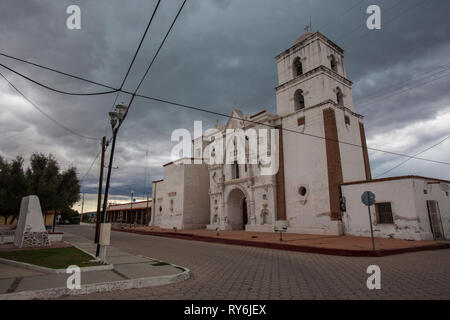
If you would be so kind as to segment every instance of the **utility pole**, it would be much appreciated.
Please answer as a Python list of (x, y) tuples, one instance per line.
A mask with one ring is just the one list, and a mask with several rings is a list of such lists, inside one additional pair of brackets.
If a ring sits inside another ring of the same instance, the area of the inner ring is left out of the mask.
[(98, 243), (99, 241), (100, 226), (101, 218), (101, 201), (102, 197), (103, 179), (104, 165), (104, 161), (106, 146), (106, 137), (102, 137), (102, 142), (101, 158), (100, 169), (99, 183), (98, 194), (98, 200), (97, 207), (96, 220), (95, 239), (94, 243)]
[[(111, 173), (113, 162), (115, 147), (116, 140), (118, 131), (122, 123), (125, 118), (127, 113), (128, 107), (121, 105), (116, 105), (115, 111), (109, 112), (111, 127), (113, 132), (112, 143), (110, 154), (109, 166), (108, 167), (106, 183), (104, 195), (102, 212), (101, 217), (101, 224), (105, 224), (105, 218), (107, 210), (107, 206), (109, 189), (110, 185)], [(100, 236), (97, 244), (96, 257), (99, 257), (100, 253)], [(106, 246), (102, 244), (103, 248), (103, 256), (106, 252)]]
[(82, 203), (81, 214), (85, 213), (84, 212), (84, 206), (85, 192), (83, 192), (82, 195)]
[[(103, 201), (103, 207), (101, 215), (101, 219), (100, 223), (104, 223), (107, 210), (108, 195), (109, 191), (111, 172), (114, 154), (116, 137), (117, 136), (118, 128), (113, 129), (113, 140), (111, 149), (110, 154), (110, 161), (107, 174), (107, 178), (105, 190), (105, 193)], [(100, 253), (100, 240), (97, 244), (96, 257), (98, 257)]]

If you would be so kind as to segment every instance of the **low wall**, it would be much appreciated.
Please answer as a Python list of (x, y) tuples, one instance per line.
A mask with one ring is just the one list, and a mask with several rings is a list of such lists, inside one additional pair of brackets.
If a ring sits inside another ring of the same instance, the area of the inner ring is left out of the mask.
[(49, 232), (48, 235), (50, 242), (58, 242), (62, 241), (63, 235), (63, 233), (61, 232)]
[[(0, 244), (13, 243), (14, 241), (14, 232), (13, 230), (12, 234), (1, 234), (0, 232)], [(49, 232), (48, 235), (50, 242), (61, 242), (63, 238), (63, 233), (61, 232), (54, 232), (56, 233)]]

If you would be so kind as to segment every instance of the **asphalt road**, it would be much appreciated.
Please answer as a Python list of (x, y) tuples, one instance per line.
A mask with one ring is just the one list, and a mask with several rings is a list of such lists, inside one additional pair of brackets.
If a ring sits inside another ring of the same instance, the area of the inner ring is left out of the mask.
[[(191, 270), (191, 278), (183, 282), (164, 286), (69, 297), (65, 299), (225, 299), (229, 300), (244, 299), (450, 299), (450, 250), (426, 251), (385, 257), (369, 258), (341, 257), (258, 248), (227, 245), (133, 234), (120, 232), (112, 232), (111, 245), (133, 254), (140, 254), (186, 267)], [(381, 290), (369, 290), (365, 284), (369, 275), (366, 268), (371, 265), (378, 265), (381, 270)], [(85, 226), (60, 226), (58, 230), (83, 236), (89, 239), (93, 239), (95, 229)]]

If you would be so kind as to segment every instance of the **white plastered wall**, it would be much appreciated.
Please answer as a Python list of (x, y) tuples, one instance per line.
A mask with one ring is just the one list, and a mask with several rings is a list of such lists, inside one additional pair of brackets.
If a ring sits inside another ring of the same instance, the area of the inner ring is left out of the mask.
[(391, 202), (392, 209), (394, 220), (394, 224), (378, 224), (375, 210), (375, 206), (371, 206), (372, 218), (374, 222), (374, 233), (376, 237), (387, 237), (412, 240), (433, 240), (428, 215), (426, 200), (434, 200), (438, 201), (444, 230), (447, 240), (450, 236), (449, 213), (449, 199), (438, 185), (432, 185), (427, 195), (423, 193), (425, 184), (433, 180), (428, 180), (413, 178), (404, 178), (406, 179), (391, 180), (376, 182), (368, 182), (360, 184), (346, 185), (341, 186), (342, 194), (345, 198), (346, 204), (346, 211), (343, 216), (344, 230), (346, 234), (361, 236), (370, 236), (370, 228), (368, 210), (366, 206), (361, 203), (361, 194), (366, 191), (372, 191), (376, 196), (377, 203), (386, 202)]

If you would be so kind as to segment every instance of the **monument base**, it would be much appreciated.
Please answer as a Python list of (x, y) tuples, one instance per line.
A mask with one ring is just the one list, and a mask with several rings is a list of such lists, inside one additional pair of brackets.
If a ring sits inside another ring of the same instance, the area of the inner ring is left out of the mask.
[(31, 247), (41, 247), (50, 246), (50, 241), (48, 235), (49, 234), (45, 231), (46, 232), (24, 232), (23, 240), (22, 244), (22, 248)]

